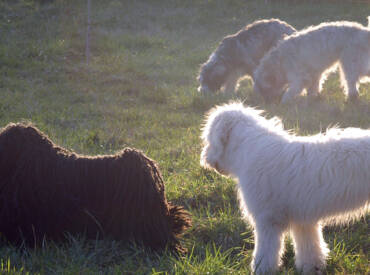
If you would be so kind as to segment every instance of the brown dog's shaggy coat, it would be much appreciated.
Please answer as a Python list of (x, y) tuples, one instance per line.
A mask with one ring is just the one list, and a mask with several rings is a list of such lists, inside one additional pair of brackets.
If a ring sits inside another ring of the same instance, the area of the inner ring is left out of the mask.
[(278, 19), (269, 19), (267, 20), (258, 20), (246, 26), (238, 32), (234, 34), (226, 36), (220, 43), (214, 52), (210, 56), (207, 62), (201, 65), (198, 80), (201, 83), (197, 91), (205, 93), (215, 92), (223, 87), (225, 92), (230, 93), (234, 92), (238, 85), (239, 80), (247, 75), (253, 77), (253, 72), (257, 67), (264, 55), (282, 39), (286, 36), (296, 32), (295, 28), (285, 22)]
[(64, 239), (66, 231), (72, 234), (85, 234), (86, 238), (108, 237), (118, 240), (138, 242), (153, 249), (162, 249), (167, 245), (173, 249), (182, 250), (177, 236), (191, 225), (190, 215), (180, 206), (171, 205), (166, 199), (163, 180), (156, 163), (137, 150), (128, 148), (114, 155), (94, 156), (82, 156), (54, 144), (47, 136), (31, 125), (17, 124), (10, 123), (0, 133), (0, 237), (12, 243), (19, 244), (23, 242), (29, 245), (38, 245), (44, 238), (59, 241)]

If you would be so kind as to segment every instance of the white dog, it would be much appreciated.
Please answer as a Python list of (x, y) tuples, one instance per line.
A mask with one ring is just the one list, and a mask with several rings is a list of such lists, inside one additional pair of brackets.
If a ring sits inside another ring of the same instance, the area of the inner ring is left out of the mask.
[(235, 34), (227, 36), (223, 39), (215, 51), (212, 53), (207, 62), (202, 65), (200, 71), (198, 78), (200, 85), (197, 91), (206, 93), (215, 92), (224, 86), (224, 92), (230, 93), (235, 91), (239, 79), (247, 75), (252, 76), (253, 72), (264, 55), (284, 37), (284, 35), (289, 35), (296, 31), (293, 27), (286, 23), (277, 19), (271, 19), (256, 21), (248, 25)]
[(220, 174), (237, 178), (241, 209), (255, 229), (255, 247), (252, 268), (259, 274), (274, 272), (279, 267), (284, 232), (290, 231), (293, 238), (297, 268), (305, 273), (318, 272), (324, 268), (328, 250), (323, 238), (321, 226), (324, 222), (343, 223), (365, 214), (370, 209), (370, 131), (354, 128), (340, 129), (334, 128), (328, 129), (326, 133), (313, 136), (296, 136), (284, 130), (282, 123), (278, 118), (265, 119), (257, 109), (243, 107), (239, 102), (213, 108), (207, 117), (201, 138), (205, 144), (201, 154), (201, 166), (216, 169)]
[[(341, 82), (347, 96), (352, 100), (358, 98), (358, 88), (359, 82), (366, 81), (370, 74), (370, 28), (366, 27), (354, 22), (344, 22), (339, 22), (323, 23), (317, 26), (309, 27), (301, 31), (296, 32), (282, 40), (264, 56), (254, 74), (254, 90), (262, 95), (267, 102), (278, 101), (282, 97), (282, 103), (289, 102), (306, 89), (308, 94), (318, 95), (328, 72), (339, 66), (341, 75)], [(287, 86), (288, 88), (287, 93), (283, 94)]]

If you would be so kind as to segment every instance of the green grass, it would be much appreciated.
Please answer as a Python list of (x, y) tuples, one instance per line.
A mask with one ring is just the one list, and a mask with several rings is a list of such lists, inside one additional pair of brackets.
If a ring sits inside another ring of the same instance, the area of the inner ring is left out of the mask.
[[(166, 182), (166, 191), (168, 199), (186, 207), (193, 214), (193, 227), (184, 234), (182, 242), (189, 251), (187, 255), (176, 257), (167, 252), (156, 254), (131, 244), (124, 244), (109, 240), (99, 241), (81, 239), (70, 236), (65, 244), (46, 243), (39, 250), (6, 246), (0, 246), (0, 274), (248, 274), (253, 246), (252, 229), (242, 220), (235, 194), (235, 182), (199, 167), (199, 157), (201, 146), (199, 136), (204, 113), (213, 106), (237, 99), (266, 110), (268, 116), (280, 116), (287, 127), (302, 135), (317, 133), (332, 125), (369, 128), (370, 122), (370, 87), (367, 83), (360, 88), (360, 105), (346, 104), (336, 75), (331, 76), (324, 86), (322, 102), (310, 102), (306, 97), (289, 106), (268, 106), (257, 96), (252, 93), (250, 80), (244, 81), (237, 95), (218, 95), (203, 97), (197, 93), (196, 76), (200, 66), (224, 35), (237, 31), (244, 25), (256, 19), (278, 17), (299, 28), (329, 20), (353, 20), (365, 24), (370, 8), (366, 1), (296, 1), (188, 0), (92, 1), (91, 58), (89, 67), (85, 63), (86, 1), (55, 0), (42, 5), (30, 0), (0, 1), (0, 126), (19, 121), (31, 121), (57, 143), (80, 153), (89, 154), (111, 153), (126, 146), (138, 147), (158, 162)], [(327, 274), (370, 274), (370, 221), (368, 216), (357, 222), (346, 226), (325, 228), (325, 238), (331, 249), (327, 270)], [(295, 274), (292, 245), (288, 238), (281, 274)]]

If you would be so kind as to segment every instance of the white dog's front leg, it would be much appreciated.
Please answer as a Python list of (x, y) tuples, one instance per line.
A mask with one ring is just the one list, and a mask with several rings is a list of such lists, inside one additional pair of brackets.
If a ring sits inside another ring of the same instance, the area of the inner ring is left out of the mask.
[(256, 223), (255, 230), (255, 247), (253, 255), (252, 268), (256, 274), (270, 274), (277, 271), (280, 263), (280, 259), (282, 252), (282, 246), (284, 229), (279, 226), (277, 226), (271, 222), (267, 221)]
[(295, 261), (297, 269), (301, 271), (305, 274), (318, 273), (324, 268), (327, 255), (329, 251), (325, 242), (323, 238), (321, 227), (319, 224), (308, 224), (300, 225), (296, 224), (291, 226), (295, 251)]
[(237, 83), (240, 77), (240, 74), (236, 72), (235, 72), (231, 74), (226, 81), (225, 85), (224, 86), (224, 92), (227, 93), (235, 93), (237, 88)]
[(320, 89), (320, 76), (313, 76), (311, 81), (307, 87), (307, 95), (311, 97), (315, 98), (319, 97)]

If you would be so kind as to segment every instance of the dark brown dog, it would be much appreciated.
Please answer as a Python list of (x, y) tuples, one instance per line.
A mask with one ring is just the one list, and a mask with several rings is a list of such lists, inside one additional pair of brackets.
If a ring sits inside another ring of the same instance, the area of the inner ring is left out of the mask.
[(182, 250), (177, 237), (191, 224), (190, 215), (182, 207), (173, 205), (166, 201), (163, 179), (155, 162), (136, 149), (127, 148), (115, 155), (91, 156), (79, 155), (56, 145), (45, 135), (33, 126), (21, 124), (8, 124), (0, 133), (0, 236), (11, 243), (18, 244), (24, 242), (29, 245), (38, 245), (44, 238), (59, 241), (63, 240), (66, 232), (73, 234), (83, 234), (88, 238), (107, 237), (124, 241), (133, 241), (155, 249), (162, 249), (167, 246), (173, 249)]

